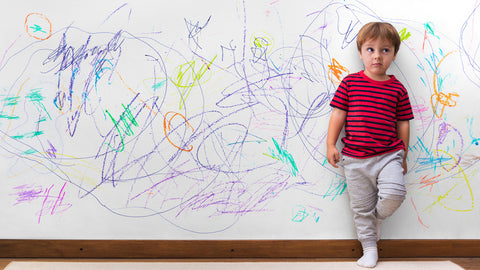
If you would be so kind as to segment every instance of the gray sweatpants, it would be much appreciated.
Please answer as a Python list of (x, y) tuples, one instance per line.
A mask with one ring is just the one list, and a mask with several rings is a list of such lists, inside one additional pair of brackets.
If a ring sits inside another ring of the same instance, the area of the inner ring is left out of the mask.
[(393, 152), (365, 159), (359, 159), (346, 156), (343, 156), (344, 169), (350, 201), (350, 205), (352, 210), (358, 239), (361, 243), (363, 248), (370, 247), (376, 247), (377, 237), (377, 220), (382, 220), (392, 215), (398, 208), (406, 197), (406, 190), (403, 173), (403, 162), (404, 150)]

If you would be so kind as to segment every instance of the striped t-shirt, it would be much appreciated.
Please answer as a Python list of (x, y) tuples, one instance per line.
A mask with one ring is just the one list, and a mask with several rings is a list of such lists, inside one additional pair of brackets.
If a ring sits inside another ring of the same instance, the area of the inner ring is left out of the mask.
[(344, 78), (340, 84), (329, 106), (338, 108), (347, 112), (345, 127), (345, 136), (342, 140), (344, 147), (341, 154), (357, 158), (366, 158), (406, 148), (404, 144), (398, 137), (396, 127), (397, 121), (401, 121), (410, 120), (414, 118), (407, 91), (401, 83), (391, 74), (390, 79), (386, 81), (375, 81), (369, 78), (362, 71), (348, 75)]

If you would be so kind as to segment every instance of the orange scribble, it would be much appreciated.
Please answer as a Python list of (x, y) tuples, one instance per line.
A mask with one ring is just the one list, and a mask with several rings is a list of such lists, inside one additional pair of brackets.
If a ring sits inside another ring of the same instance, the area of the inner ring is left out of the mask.
[[(187, 126), (192, 129), (192, 133), (194, 130), (193, 128), (182, 114), (171, 111), (170, 111), (166, 113), (164, 119), (164, 130), (165, 136), (170, 143), (171, 144), (178, 149), (186, 152), (190, 152), (193, 148), (193, 147), (191, 144), (188, 149), (184, 149), (178, 146), (171, 141), (168, 135), (168, 132), (171, 131), (171, 123), (174, 118), (178, 116), (182, 118)], [(168, 116), (172, 114), (174, 114), (170, 117)], [(166, 119), (169, 118), (168, 120)]]
[[(61, 104), (56, 104), (58, 109), (58, 113), (60, 114), (64, 114), (68, 112), (75, 112), (80, 110), (82, 105), (83, 105), (84, 101), (80, 100), (80, 98), (77, 94), (73, 97), (73, 101), (70, 109), (68, 110), (63, 110), (64, 106)], [(63, 87), (62, 86), (58, 94), (59, 99), (63, 101), (63, 100), (68, 99), (68, 96), (67, 91), (69, 91), (67, 88)]]
[(52, 33), (52, 25), (50, 21), (45, 15), (38, 13), (31, 13), (26, 16), (24, 26), (25, 26), (25, 30), (29, 36), (39, 40), (45, 40), (51, 37)]
[[(139, 94), (127, 84), (119, 72), (115, 71), (117, 72), (115, 72), (124, 86), (135, 95)], [(139, 100), (144, 104), (144, 107), (151, 111), (155, 116), (158, 113), (151, 108), (144, 100), (140, 98)]]
[(427, 31), (425, 28), (424, 37), (422, 48), (422, 51), (424, 51), (425, 47), (425, 43), (428, 37), (427, 36)]
[[(330, 68), (329, 69), (328, 76), (330, 80), (331, 81), (336, 84), (340, 84), (341, 81), (344, 76), (349, 73), (349, 70), (343, 66), (334, 58), (332, 58), (332, 64), (327, 66)], [(332, 76), (332, 75), (335, 77), (334, 79)]]
[[(458, 97), (460, 96), (456, 93), (450, 93), (446, 94), (441, 92), (437, 89), (438, 81), (437, 75), (438, 73), (438, 69), (440, 65), (446, 57), (453, 53), (455, 51), (452, 51), (445, 55), (439, 62), (435, 69), (433, 80), (434, 92), (435, 92), (431, 97), (431, 104), (434, 114), (438, 117), (436, 118), (441, 118), (444, 112), (446, 106), (451, 107), (457, 106), (456, 105), (456, 101), (453, 100), (453, 97)], [(438, 111), (438, 107), (441, 107), (439, 113)]]

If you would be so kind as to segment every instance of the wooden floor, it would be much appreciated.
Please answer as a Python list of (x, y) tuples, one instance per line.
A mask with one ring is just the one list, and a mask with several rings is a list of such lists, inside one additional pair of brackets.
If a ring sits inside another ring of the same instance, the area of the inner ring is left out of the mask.
[[(117, 259), (113, 260), (105, 259), (98, 259), (94, 260), (90, 259), (86, 260), (78, 259), (39, 259), (15, 259), (15, 261), (64, 261), (87, 262), (170, 262), (179, 262), (177, 261), (186, 262), (184, 261), (193, 262), (218, 262), (280, 262), (284, 261), (293, 262), (311, 262), (334, 261), (339, 261), (339, 259), (234, 259), (230, 260), (226, 259), (213, 260), (207, 259), (169, 260), (157, 260), (153, 259), (145, 260), (125, 260)], [(478, 258), (402, 258), (381, 258), (380, 261), (443, 261), (448, 260), (462, 267), (467, 270), (480, 270), (480, 257)], [(0, 260), (0, 270), (3, 270), (14, 259), (8, 259), (4, 258)], [(340, 261), (355, 261), (355, 259), (343, 259)]]

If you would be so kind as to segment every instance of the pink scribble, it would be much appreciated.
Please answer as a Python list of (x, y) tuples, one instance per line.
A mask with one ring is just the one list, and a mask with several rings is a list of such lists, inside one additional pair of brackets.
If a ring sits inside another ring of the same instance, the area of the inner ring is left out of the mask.
[(5, 49), (5, 51), (0, 62), (0, 66), (1, 68), (5, 59), (6, 55), (8, 52), (19, 39), (21, 36), (20, 34), (15, 40), (8, 48), (6, 51)]
[(38, 223), (40, 223), (43, 216), (59, 214), (64, 212), (69, 209), (73, 205), (68, 203), (64, 203), (65, 196), (66, 192), (64, 191), (67, 183), (64, 183), (58, 193), (54, 195), (53, 192), (55, 185), (52, 185), (45, 189), (41, 186), (37, 185), (29, 185), (25, 184), (14, 188), (15, 192), (8, 195), (16, 196), (16, 202), (13, 204), (16, 205), (23, 203), (30, 203), (41, 199), (41, 207), (40, 211), (36, 213), (38, 216)]
[(53, 216), (53, 215), (62, 213), (69, 209), (72, 205), (70, 204), (64, 204), (63, 202), (65, 195), (64, 188), (65, 190), (66, 183), (64, 183), (61, 189), (56, 196), (51, 196), (50, 194), (51, 190), (55, 187), (52, 184), (48, 189), (44, 191), (44, 199), (42, 205), (42, 207), (38, 214), (38, 223), (40, 223), (42, 216), (49, 215)]

